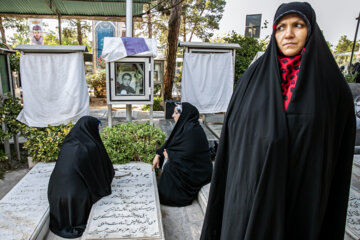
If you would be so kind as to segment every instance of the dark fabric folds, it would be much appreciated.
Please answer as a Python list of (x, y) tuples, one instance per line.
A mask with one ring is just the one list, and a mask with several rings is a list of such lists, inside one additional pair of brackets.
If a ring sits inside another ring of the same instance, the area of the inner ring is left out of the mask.
[[(344, 232), (355, 137), (355, 120), (352, 96), (348, 86), (339, 70), (316, 22), (314, 22), (303, 54), (296, 87), (285, 113), (280, 84), (281, 80), (277, 58), (278, 51), (274, 34), (264, 55), (248, 68), (240, 80), (234, 92), (225, 118), (215, 164), (206, 213), (201, 236), (202, 240), (222, 239), (267, 240), (287, 240), (344, 239)], [(285, 8), (299, 11), (303, 8), (315, 16), (310, 4), (302, 3), (300, 8), (295, 7)]]
[(169, 159), (164, 166), (158, 185), (159, 195), (161, 204), (172, 206), (183, 206), (190, 205), (197, 195), (202, 186), (210, 182), (212, 173), (212, 164), (210, 158), (210, 154), (208, 142), (204, 131), (199, 123), (199, 112), (191, 103), (182, 102), (182, 112), (173, 130), (168, 139), (162, 147), (156, 151), (160, 155), (161, 167), (164, 160), (163, 150), (166, 149)]
[(57, 235), (66, 238), (76, 238), (82, 235), (85, 229), (90, 211), (93, 204), (101, 198), (111, 194), (111, 184), (114, 174), (114, 169), (103, 144), (100, 137), (98, 127), (99, 123), (97, 119), (89, 116), (85, 116), (80, 119), (66, 137), (61, 148), (55, 167), (51, 175), (48, 188), (48, 197), (50, 208), (50, 230)]

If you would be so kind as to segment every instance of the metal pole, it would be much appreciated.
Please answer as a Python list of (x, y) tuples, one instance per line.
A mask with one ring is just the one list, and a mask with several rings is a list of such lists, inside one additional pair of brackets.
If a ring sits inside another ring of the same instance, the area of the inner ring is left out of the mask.
[(352, 49), (350, 61), (350, 66), (349, 66), (351, 69), (352, 65), (352, 61), (355, 47), (356, 43), (357, 36), (360, 20), (360, 12), (359, 15), (356, 19), (357, 21), (358, 19), (357, 24), (355, 35)]
[(59, 31), (59, 44), (62, 45), (62, 41), (61, 28), (61, 18), (59, 13), (58, 17), (58, 21)]
[(153, 104), (150, 104), (150, 125), (153, 125)]
[[(126, 36), (128, 37), (132, 37), (132, 33), (133, 27), (132, 29), (133, 21), (132, 23), (133, 15), (133, 1), (131, 0), (126, 0)], [(131, 122), (132, 120), (132, 105), (130, 104), (126, 104), (126, 121)]]
[(92, 20), (92, 33), (93, 45), (92, 43), (93, 51), (93, 55), (92, 53), (93, 59), (93, 74), (97, 73), (96, 72), (96, 63), (97, 51), (96, 47), (95, 34), (95, 22), (96, 21)]

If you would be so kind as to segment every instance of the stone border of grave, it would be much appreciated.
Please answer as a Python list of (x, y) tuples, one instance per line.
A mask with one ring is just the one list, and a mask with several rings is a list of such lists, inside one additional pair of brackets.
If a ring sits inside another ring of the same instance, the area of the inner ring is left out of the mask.
[(47, 187), (50, 175), (54, 167), (55, 163), (38, 163), (35, 167), (28, 172), (0, 201), (0, 235), (8, 240), (17, 240), (21, 239), (28, 240), (42, 240), (46, 236), (49, 226), (49, 209), (47, 197)]

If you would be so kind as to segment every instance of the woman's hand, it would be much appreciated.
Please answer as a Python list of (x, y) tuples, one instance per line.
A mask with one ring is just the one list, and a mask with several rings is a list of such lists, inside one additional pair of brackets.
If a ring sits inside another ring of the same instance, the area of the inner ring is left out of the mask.
[(154, 167), (159, 168), (160, 159), (160, 155), (156, 154), (156, 155), (153, 160), (152, 169), (153, 171), (154, 169), (156, 168)]
[(166, 159), (170, 159), (168, 157), (167, 151), (166, 153), (166, 149), (165, 148), (163, 154)]

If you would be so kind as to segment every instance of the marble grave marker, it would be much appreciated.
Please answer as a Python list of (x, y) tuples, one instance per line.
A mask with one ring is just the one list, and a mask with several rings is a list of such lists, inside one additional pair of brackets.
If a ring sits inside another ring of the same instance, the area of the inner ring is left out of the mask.
[(150, 164), (138, 163), (132, 163), (113, 166), (118, 169), (115, 174), (112, 184), (112, 194), (99, 200), (92, 208), (88, 221), (87, 227), (83, 235), (82, 239), (90, 240), (101, 239), (158, 239), (164, 239), (161, 214), (156, 182), (155, 173)]
[(48, 224), (49, 214), (49, 206), (47, 196), (47, 192), (49, 179), (55, 165), (55, 163), (38, 163), (28, 172), (4, 198), (0, 200), (0, 239), (13, 240), (17, 240), (21, 239), (26, 240), (42, 238), (41, 235), (44, 234), (43, 230), (48, 228), (43, 226)]

